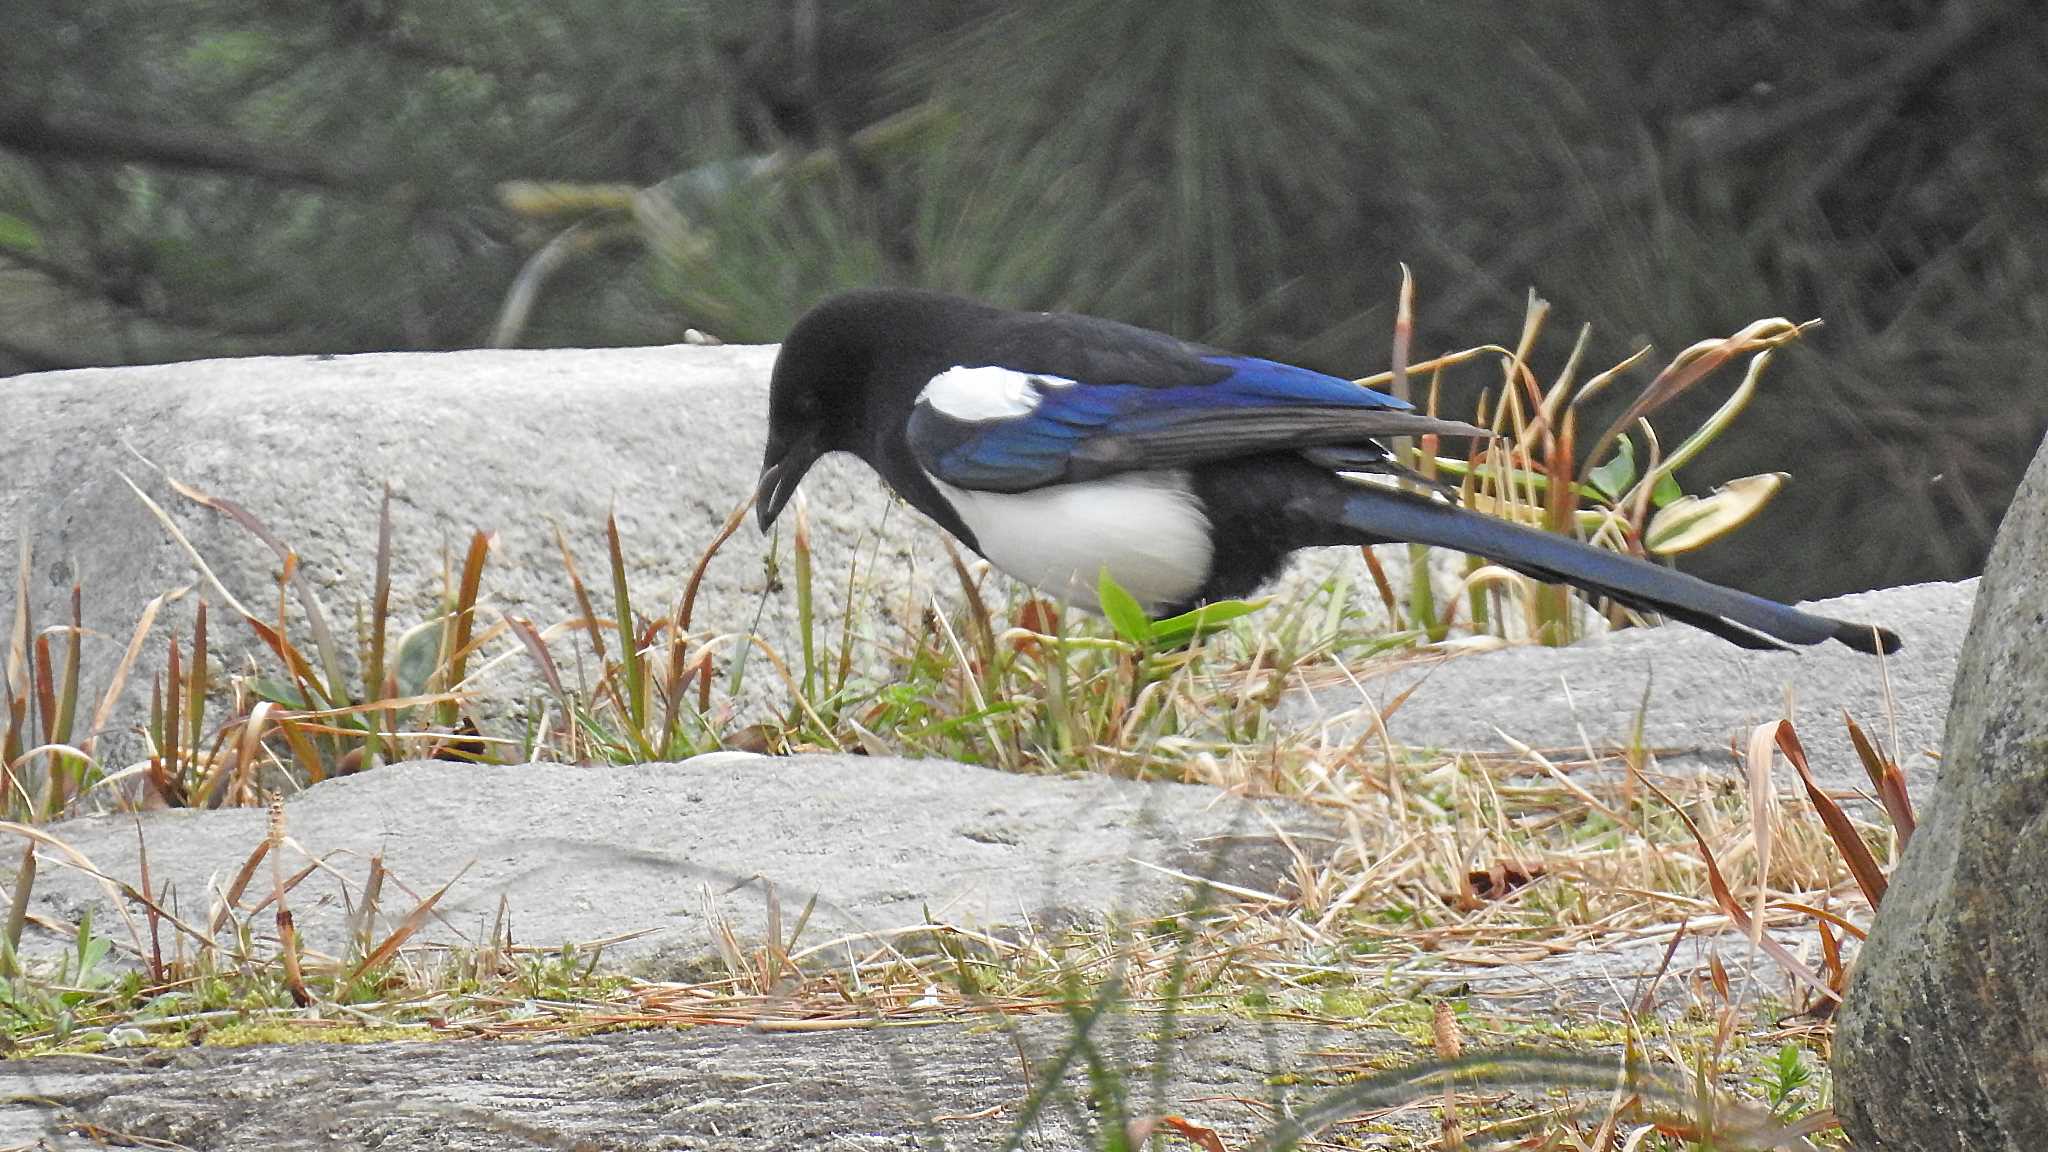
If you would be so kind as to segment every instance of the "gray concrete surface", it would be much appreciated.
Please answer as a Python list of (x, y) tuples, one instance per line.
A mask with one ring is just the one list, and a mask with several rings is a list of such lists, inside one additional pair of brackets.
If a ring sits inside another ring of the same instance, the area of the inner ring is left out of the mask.
[(1346, 743), (1366, 729), (1361, 704), (1383, 711), (1412, 686), (1414, 691), (1386, 722), (1393, 739), (1406, 745), (1461, 750), (1508, 751), (1509, 737), (1539, 749), (1606, 752), (1626, 745), (1648, 689), (1645, 736), (1666, 767), (1735, 768), (1731, 740), (1741, 744), (1752, 726), (1782, 717), (1788, 702), (1817, 776), (1831, 788), (1869, 787), (1840, 718), (1845, 707), (1872, 735), (1889, 740), (1888, 715), (1897, 718), (1899, 754), (1915, 798), (1925, 798), (1932, 784), (1959, 650), (1969, 619), (1975, 581), (1887, 589), (1817, 603), (1816, 611), (1891, 627), (1905, 640), (1902, 652), (1881, 661), (1834, 644), (1791, 652), (1750, 652), (1683, 625), (1629, 630), (1594, 637), (1566, 649), (1528, 647), (1379, 662), (1354, 668), (1364, 692), (1348, 683), (1298, 695), (1284, 706), (1281, 723), (1295, 731), (1323, 726)]
[[(327, 863), (288, 898), (306, 945), (338, 953), (374, 854), (412, 891), (425, 894), (458, 877), (422, 938), (456, 945), (484, 943), (504, 900), (516, 943), (547, 948), (648, 932), (606, 948), (607, 964), (657, 974), (715, 956), (714, 915), (750, 944), (764, 939), (769, 884), (781, 906), (785, 932), (814, 893), (820, 900), (798, 945), (939, 921), (977, 929), (1098, 921), (1113, 911), (1148, 917), (1187, 906), (1194, 888), (1157, 868), (1283, 895), (1290, 890), (1291, 858), (1266, 825), (1269, 817), (1312, 854), (1329, 843), (1315, 813), (1281, 801), (1244, 802), (1202, 786), (1021, 776), (945, 762), (822, 756), (776, 758), (724, 752), (681, 763), (604, 769), (542, 764), (497, 769), (440, 762), (405, 764), (318, 785), (287, 804), (287, 875), (316, 857)], [(1739, 937), (1686, 937), (1665, 967), (1662, 939), (1556, 954), (1535, 948), (1519, 963), (1493, 951), (1485, 964), (1422, 957), (1389, 976), (1388, 990), (1407, 997), (1471, 996), (1509, 1012), (1618, 1018), (1663, 971), (1658, 1002), (1679, 1003), (1713, 951), (1738, 972), (1752, 955)], [(265, 813), (242, 809), (92, 816), (60, 823), (51, 831), (105, 875), (140, 886), (140, 845), (146, 845), (153, 884), (168, 885), (187, 922), (202, 923), (266, 830)], [(133, 950), (102, 884), (46, 850), (32, 909), (66, 931), (31, 928), (24, 947), (33, 955), (71, 947), (69, 928), (86, 912), (130, 954)], [(269, 897), (271, 871), (266, 863), (240, 903), (243, 909)], [(1756, 970), (1766, 993), (1785, 994), (1784, 975), (1766, 959)], [(386, 887), (384, 932), (413, 904)], [(275, 939), (268, 914), (254, 918), (258, 938)]]
[[(618, 767), (483, 767), (441, 762), (403, 764), (316, 785), (287, 804), (289, 874), (315, 856), (328, 863), (289, 897), (300, 933), (310, 947), (338, 953), (374, 854), (393, 876), (423, 895), (460, 875), (427, 939), (481, 944), (506, 899), (516, 942), (549, 947), (653, 931), (607, 951), (616, 961), (715, 956), (710, 915), (725, 916), (742, 939), (762, 940), (768, 884), (774, 885), (788, 928), (814, 892), (820, 899), (801, 944), (936, 920), (974, 928), (1098, 919), (1115, 908), (1149, 916), (1184, 908), (1191, 886), (1133, 860), (1269, 891), (1284, 885), (1289, 858), (1250, 804), (1206, 787), (1109, 779), (1028, 777), (944, 762), (820, 756), (775, 758), (721, 752), (682, 763)], [(104, 875), (140, 884), (139, 840), (146, 845), (153, 884), (171, 884), (187, 921), (200, 921), (265, 834), (266, 813), (246, 809), (81, 817), (51, 828)], [(100, 884), (79, 871), (51, 863), (36, 880), (36, 912), (70, 924), (90, 907), (102, 932), (125, 936)], [(1313, 818), (1283, 803), (1257, 805), (1314, 847)], [(391, 925), (412, 906), (387, 884), (383, 904)], [(29, 947), (63, 947), (66, 934), (32, 931)], [(272, 887), (267, 864), (243, 904), (263, 899)], [(258, 918), (262, 936), (274, 935), (268, 915)]]
[[(1453, 998), (1514, 1020), (1619, 1021), (1647, 1006), (1654, 1015), (1696, 1008), (1711, 1012), (1720, 1006), (1711, 986), (1713, 965), (1717, 958), (1739, 1003), (1753, 1005), (1765, 1000), (1785, 1005), (1812, 1004), (1819, 994), (1796, 979), (1760, 948), (1752, 948), (1743, 933), (1728, 930), (1682, 935), (1674, 949), (1668, 937), (1612, 938), (1564, 953), (1533, 949), (1526, 960), (1481, 965), (1420, 958), (1390, 976), (1391, 984), (1413, 998)], [(1773, 929), (1771, 938), (1815, 971), (1821, 969), (1819, 935), (1810, 925)], [(1856, 944), (1851, 940), (1844, 950), (1853, 959)]]
[[(498, 1150), (546, 1147), (589, 1150), (987, 1149), (1001, 1146), (1069, 1028), (1062, 1019), (1021, 1019), (1011, 1032), (985, 1025), (773, 1036), (722, 1027), (529, 1042), (384, 1043), (126, 1053), (109, 1058), (18, 1061), (0, 1065), (0, 1141), (67, 1149), (105, 1146), (63, 1132), (83, 1120), (120, 1133), (224, 1152), (347, 1152), (362, 1149)], [(1183, 1020), (1163, 1100), (1166, 1109), (1218, 1127), (1234, 1140), (1257, 1129), (1254, 1113), (1226, 1099), (1314, 1098), (1314, 1088), (1272, 1086), (1270, 1077), (1330, 1066), (1318, 1050), (1343, 1049), (1367, 1056), (1415, 1049), (1385, 1031)], [(1140, 1102), (1149, 1102), (1149, 1070), (1158, 1047), (1156, 1017), (1120, 1017), (1105, 1022), (1098, 1037), (1109, 1062), (1131, 1075)], [(1022, 1148), (1066, 1152), (1089, 1147), (1096, 1117), (1076, 1101), (1087, 1088), (1077, 1069), (1065, 1082), (1070, 1095), (1048, 1106)], [(1420, 1131), (1434, 1126), (1431, 1114), (1419, 1110), (1406, 1119)], [(1022, 1069), (1027, 1060), (1039, 1069), (1035, 1082)]]
[[(136, 1145), (244, 1152), (561, 1149), (572, 1150), (976, 1150), (999, 1147), (1021, 1127), (1018, 1147), (1035, 1152), (1101, 1148), (1108, 1111), (1076, 1061), (1032, 1123), (1023, 1123), (1031, 1094), (1051, 1083), (1051, 1062), (1075, 1034), (1068, 1020), (1042, 1016), (804, 1034), (772, 1034), (718, 1027), (525, 1041), (397, 1042), (109, 1052), (93, 1058), (46, 1058), (0, 1063), (0, 1138), (13, 1146), (63, 1150)], [(1247, 1148), (1273, 1131), (1274, 1116), (1360, 1119), (1326, 1131), (1335, 1148), (1436, 1147), (1438, 1090), (1360, 1081), (1384, 1069), (1391, 1078), (1431, 1058), (1425, 1047), (1384, 1028), (1338, 1025), (1111, 1013), (1089, 1032), (1103, 1065), (1125, 1089), (1133, 1117), (1172, 1114), (1216, 1130), (1228, 1148)], [(1554, 1111), (1568, 1086), (1595, 1117), (1610, 1098), (1618, 1052), (1564, 1052), (1540, 1042), (1519, 1051), (1545, 1061), (1511, 1082), (1474, 1072), (1467, 1089), (1489, 1098), (1488, 1117)], [(1767, 1146), (1743, 1135), (1778, 1127), (1755, 1111), (1724, 1103), (1715, 1110), (1734, 1148)], [(1697, 1107), (1692, 1091), (1673, 1077), (1663, 1083), (1665, 1105), (1682, 1115)]]

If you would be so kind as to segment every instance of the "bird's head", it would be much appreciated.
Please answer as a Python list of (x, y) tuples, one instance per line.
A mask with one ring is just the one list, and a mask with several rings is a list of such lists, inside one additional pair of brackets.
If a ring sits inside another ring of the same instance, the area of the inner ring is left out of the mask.
[(868, 289), (841, 293), (826, 299), (800, 318), (782, 344), (771, 376), (768, 439), (755, 499), (758, 525), (765, 531), (771, 526), (815, 461), (829, 453), (843, 450), (873, 461), (880, 434), (907, 417), (917, 391), (933, 371), (925, 368), (941, 335), (962, 310), (987, 310), (983, 306), (935, 294), (897, 289)]
[(856, 449), (855, 429), (863, 422), (867, 381), (873, 365), (873, 340), (870, 329), (852, 309), (834, 306), (845, 298), (834, 297), (801, 318), (782, 343), (771, 377), (768, 438), (755, 499), (757, 521), (764, 532), (771, 526), (815, 461), (831, 451)]

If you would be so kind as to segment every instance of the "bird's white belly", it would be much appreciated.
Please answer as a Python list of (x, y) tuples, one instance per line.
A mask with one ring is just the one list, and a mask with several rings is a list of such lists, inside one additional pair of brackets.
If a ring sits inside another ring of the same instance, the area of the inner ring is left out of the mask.
[(999, 569), (1057, 599), (1093, 610), (1098, 608), (1098, 574), (1106, 568), (1119, 585), (1150, 610), (1190, 600), (1208, 577), (1212, 548), (1209, 521), (1182, 473), (1137, 472), (1102, 480), (1059, 485), (1022, 493), (993, 493), (959, 489), (934, 480), (936, 486), (975, 535), (983, 555)]

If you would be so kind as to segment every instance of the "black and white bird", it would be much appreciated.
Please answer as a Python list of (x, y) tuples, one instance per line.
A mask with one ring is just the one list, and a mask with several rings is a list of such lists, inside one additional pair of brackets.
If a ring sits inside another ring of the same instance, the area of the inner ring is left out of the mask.
[(1205, 346), (1136, 327), (1081, 315), (1006, 311), (960, 297), (878, 288), (833, 295), (801, 318), (780, 348), (771, 383), (769, 438), (755, 503), (760, 527), (769, 528), (815, 461), (829, 452), (847, 452), (868, 463), (897, 494), (1001, 570), (1057, 599), (1092, 609), (1103, 570), (1150, 610), (1162, 614), (1250, 592), (1277, 574), (1290, 554), (1303, 547), (1411, 541), (1477, 555), (1542, 580), (1564, 583), (1707, 630), (1745, 647), (1810, 645), (1833, 639), (1864, 652), (1895, 651), (1900, 642), (1888, 630), (1821, 617), (1638, 559), (1342, 474), (1394, 470), (1391, 454), (1376, 438), (1430, 433), (1484, 436), (1480, 429), (1415, 413), (1407, 403), (1336, 377)]

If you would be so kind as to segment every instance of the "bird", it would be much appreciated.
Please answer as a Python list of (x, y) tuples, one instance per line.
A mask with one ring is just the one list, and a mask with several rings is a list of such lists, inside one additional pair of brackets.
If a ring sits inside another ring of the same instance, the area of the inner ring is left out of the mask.
[(999, 570), (1065, 603), (1095, 611), (1103, 572), (1157, 617), (1252, 593), (1277, 575), (1293, 552), (1307, 547), (1413, 542), (1464, 553), (1696, 627), (1747, 648), (1807, 646), (1833, 640), (1863, 653), (1894, 652), (1901, 642), (1886, 629), (1824, 617), (1630, 556), (1463, 508), (1442, 498), (1360, 478), (1403, 471), (1382, 438), (1429, 434), (1484, 437), (1484, 429), (1422, 414), (1403, 401), (1340, 378), (1110, 320), (1072, 313), (1006, 310), (968, 298), (908, 288), (860, 288), (829, 295), (796, 320), (780, 348), (770, 377), (767, 443), (754, 501), (758, 526), (767, 533), (817, 459), (844, 452), (866, 462), (897, 495)]

